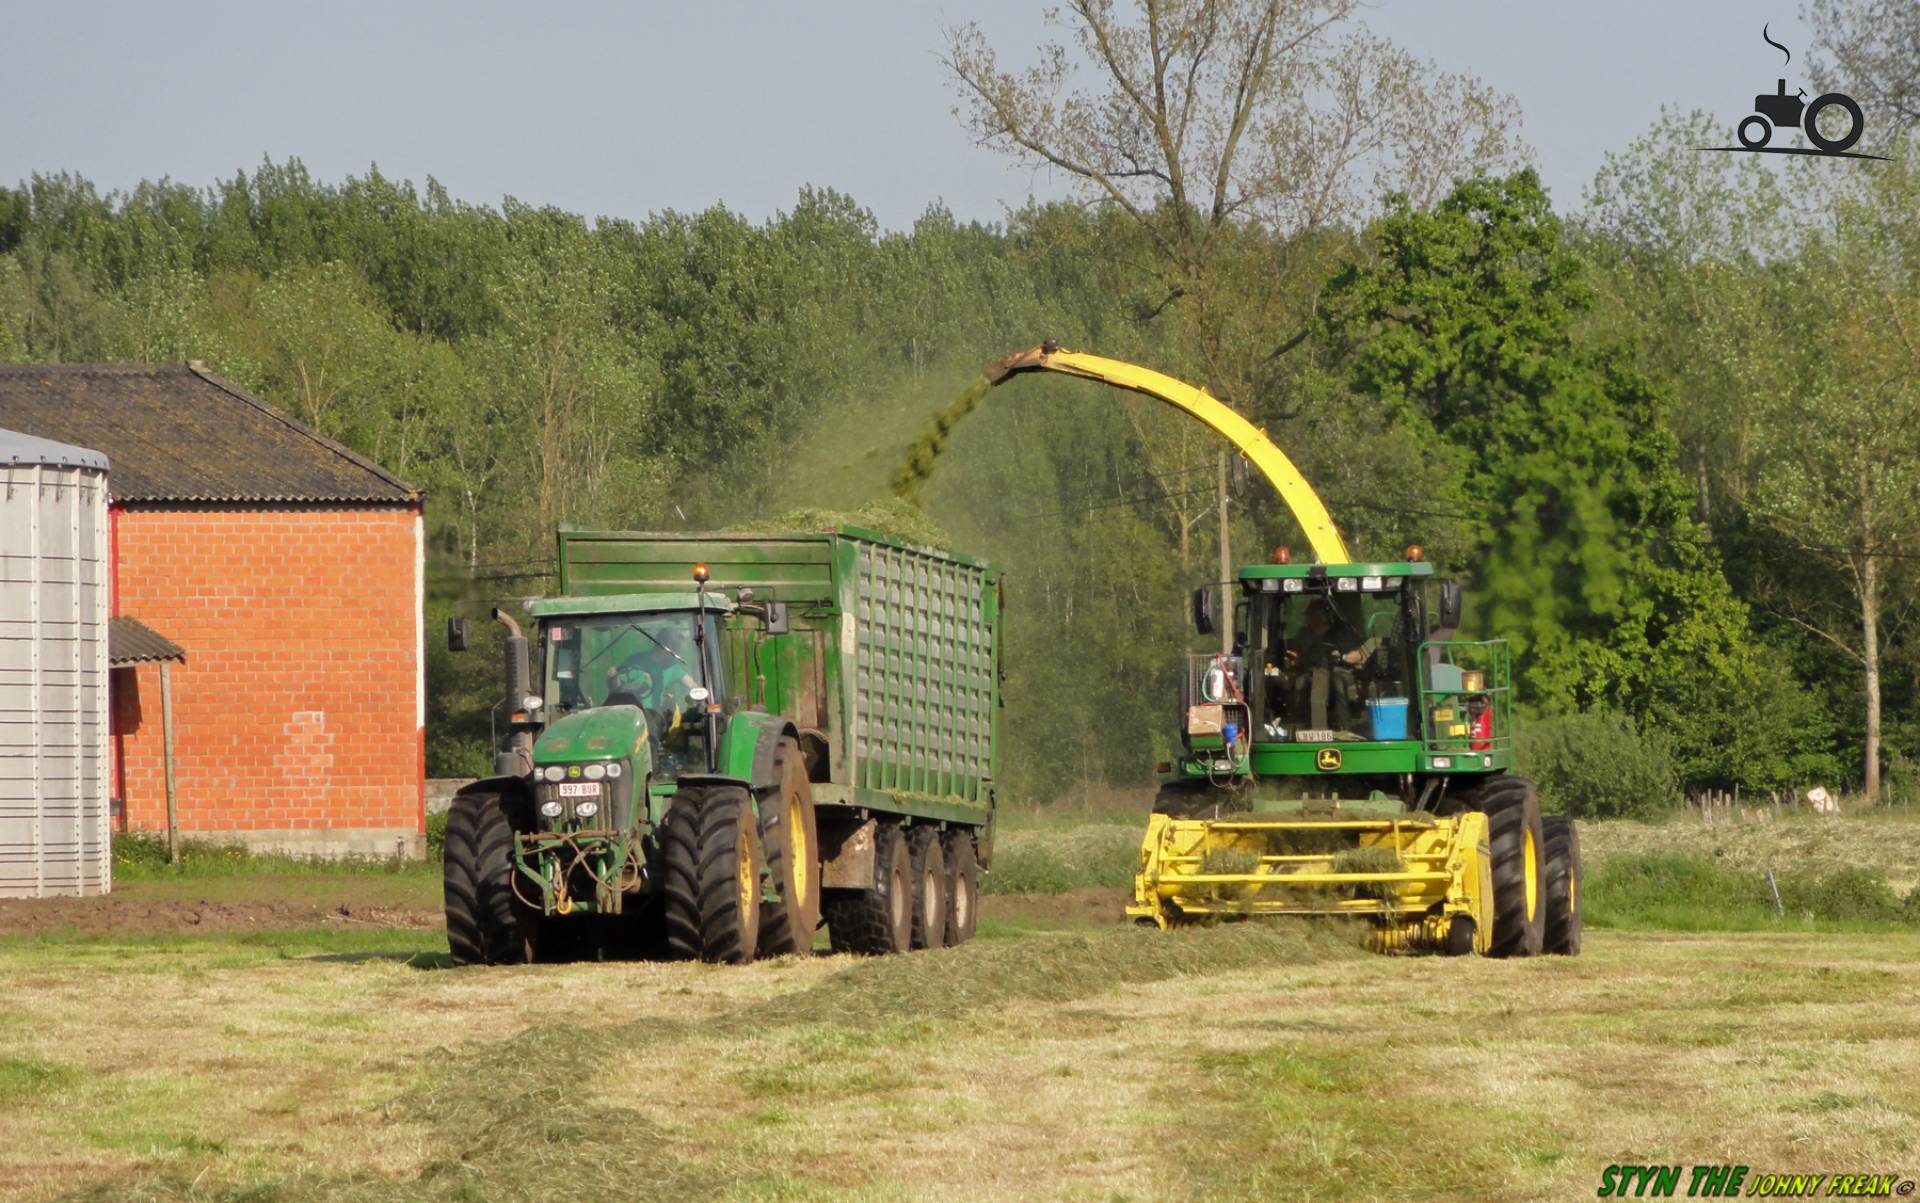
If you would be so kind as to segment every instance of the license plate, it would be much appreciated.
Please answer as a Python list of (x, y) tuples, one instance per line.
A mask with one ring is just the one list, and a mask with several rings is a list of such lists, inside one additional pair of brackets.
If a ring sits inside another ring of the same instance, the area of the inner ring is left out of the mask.
[(600, 782), (561, 782), (558, 787), (559, 795), (563, 797), (574, 797), (597, 796), (600, 791)]

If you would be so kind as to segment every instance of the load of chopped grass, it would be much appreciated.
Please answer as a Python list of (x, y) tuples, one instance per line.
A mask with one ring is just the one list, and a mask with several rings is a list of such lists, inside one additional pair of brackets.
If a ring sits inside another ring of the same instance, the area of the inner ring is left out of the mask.
[(971, 379), (950, 402), (937, 411), (929, 425), (910, 447), (891, 479), (891, 486), (896, 496), (910, 503), (916, 500), (930, 477), (954, 429), (980, 402), (992, 388), (992, 382), (982, 375)]
[(730, 527), (726, 534), (753, 534), (787, 532), (808, 533), (833, 530), (845, 526), (860, 527), (906, 543), (938, 550), (951, 550), (951, 538), (927, 517), (918, 506), (898, 496), (878, 497), (853, 510), (834, 510), (802, 507), (787, 511), (769, 520)]

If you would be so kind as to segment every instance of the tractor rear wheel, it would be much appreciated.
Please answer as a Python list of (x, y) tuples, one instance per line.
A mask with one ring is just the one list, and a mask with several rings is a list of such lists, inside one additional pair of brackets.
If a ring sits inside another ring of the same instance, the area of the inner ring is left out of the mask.
[(678, 790), (669, 801), (658, 835), (660, 854), (660, 917), (668, 959), (687, 960), (700, 958), (702, 950), (698, 880), (698, 850), (704, 791), (694, 786)]
[(1465, 809), (1482, 811), (1488, 818), (1494, 918), (1488, 953), (1495, 957), (1532, 956), (1542, 953), (1545, 933), (1544, 878), (1545, 860), (1538, 799), (1533, 784), (1521, 778), (1503, 775), (1488, 779), (1465, 800)]
[(771, 880), (780, 900), (762, 904), (759, 955), (810, 955), (821, 909), (818, 831), (810, 786), (798, 742), (783, 737), (775, 754), (781, 780), (777, 791), (761, 801), (760, 836)]
[(875, 886), (827, 901), (826, 908), (830, 942), (834, 951), (873, 955), (908, 951), (912, 943), (913, 895), (910, 858), (905, 832), (901, 824), (883, 821), (875, 826)]
[(708, 962), (741, 964), (752, 959), (758, 946), (762, 894), (761, 873), (764, 866), (758, 835), (758, 825), (747, 790), (736, 786), (723, 786), (708, 790), (700, 811), (697, 879), (699, 900), (701, 957)]
[(909, 845), (913, 891), (913, 910), (911, 947), (915, 949), (939, 948), (944, 946), (949, 915), (946, 865), (939, 831), (931, 826), (915, 826), (910, 833)]
[(1543, 842), (1545, 850), (1545, 951), (1550, 954), (1578, 955), (1581, 949), (1582, 927), (1580, 892), (1582, 871), (1577, 829), (1571, 819), (1554, 815), (1543, 819)]
[(476, 792), (456, 796), (449, 810), (443, 857), (445, 914), (449, 947), (456, 965), (525, 963), (533, 959), (539, 920), (514, 896), (512, 879), (515, 832), (508, 814), (506, 798), (495, 792)]
[(980, 873), (972, 833), (964, 828), (955, 828), (947, 834), (944, 848), (948, 879), (948, 918), (945, 940), (947, 946), (963, 945), (973, 937), (977, 922)]

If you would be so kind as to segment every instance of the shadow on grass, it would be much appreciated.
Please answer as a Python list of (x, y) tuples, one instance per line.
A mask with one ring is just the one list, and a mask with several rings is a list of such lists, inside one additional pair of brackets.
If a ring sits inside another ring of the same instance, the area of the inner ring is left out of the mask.
[(450, 969), (456, 967), (450, 952), (420, 951), (368, 951), (319, 954), (297, 958), (307, 962), (354, 964), (377, 962), (397, 962), (411, 968), (426, 970)]

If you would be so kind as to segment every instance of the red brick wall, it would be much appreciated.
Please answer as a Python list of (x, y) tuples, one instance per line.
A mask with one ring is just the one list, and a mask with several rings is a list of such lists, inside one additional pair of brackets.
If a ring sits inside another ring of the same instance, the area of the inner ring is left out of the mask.
[[(423, 827), (420, 630), (415, 509), (145, 509), (135, 507), (115, 513), (117, 551), (116, 612), (137, 618), (186, 649), (186, 661), (172, 666), (177, 794), (181, 827), (186, 831), (382, 828), (419, 832)], [(113, 686), (135, 685), (115, 698), (115, 785), (131, 829), (165, 829), (166, 809), (159, 669), (148, 665), (114, 674)]]

